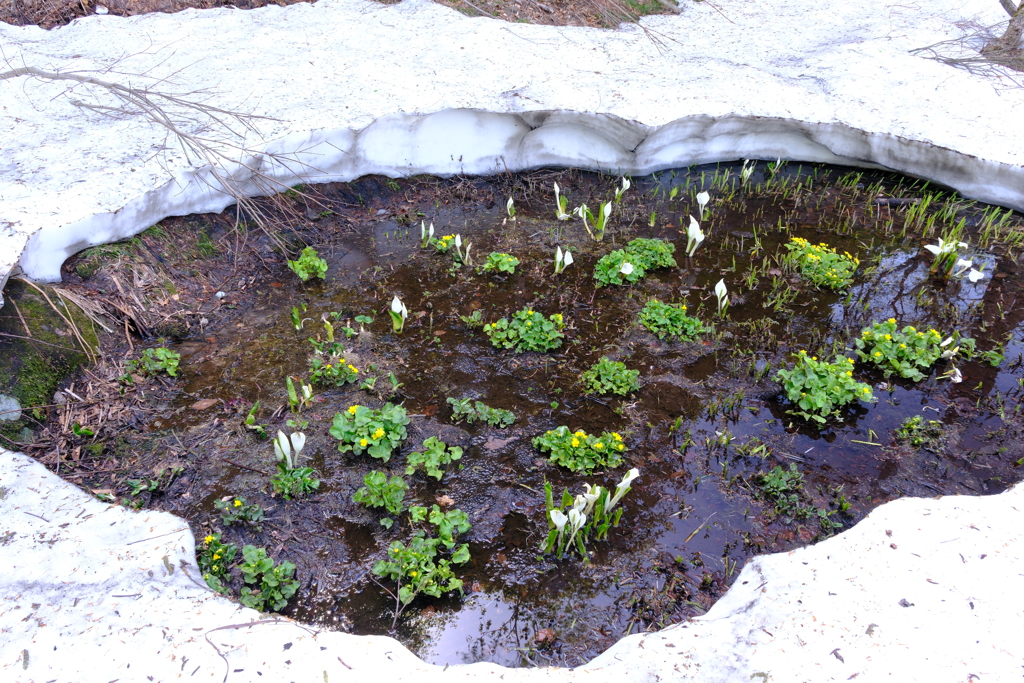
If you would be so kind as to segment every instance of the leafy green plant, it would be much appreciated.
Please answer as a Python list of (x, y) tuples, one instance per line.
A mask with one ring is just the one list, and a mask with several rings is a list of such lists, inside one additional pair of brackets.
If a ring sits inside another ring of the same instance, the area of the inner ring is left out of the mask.
[[(404, 509), (404, 498), (409, 485), (398, 475), (392, 476), (389, 480), (385, 472), (377, 471), (372, 471), (364, 476), (364, 486), (357, 490), (353, 497), (354, 502), (374, 508), (384, 508), (393, 515), (399, 515)], [(393, 523), (392, 519), (384, 517), (379, 521), (386, 529), (391, 527)]]
[(455, 576), (452, 565), (466, 564), (471, 558), (466, 544), (462, 544), (447, 558), (439, 558), (441, 539), (428, 537), (424, 531), (418, 530), (407, 546), (402, 541), (394, 541), (388, 549), (388, 559), (376, 561), (371, 570), (374, 575), (397, 582), (396, 592), (385, 589), (396, 601), (394, 617), (395, 622), (405, 607), (421, 594), (439, 597), (445, 593), (456, 591), (462, 593), (463, 581)]
[(408, 455), (407, 462), (406, 474), (411, 476), (418, 468), (425, 470), (426, 474), (438, 480), (442, 479), (444, 471), (440, 468), (462, 458), (463, 448), (456, 446), (450, 447), (435, 437), (429, 437), (423, 442), (424, 452), (413, 452)]
[[(262, 611), (278, 612), (286, 606), (288, 601), (297, 591), (300, 582), (292, 578), (296, 568), (291, 562), (284, 561), (276, 566), (272, 558), (268, 558), (265, 548), (258, 548), (247, 544), (242, 551), (244, 562), (239, 566), (244, 581), (247, 585), (241, 589), (240, 602), (245, 606)], [(255, 590), (249, 586), (256, 586)]]
[(837, 356), (832, 364), (821, 361), (802, 350), (796, 355), (795, 366), (789, 370), (779, 370), (774, 379), (782, 382), (787, 397), (796, 407), (791, 413), (823, 424), (830, 415), (838, 415), (838, 408), (857, 400), (874, 401), (871, 387), (853, 379), (853, 360), (842, 356)]
[(632, 481), (639, 477), (639, 471), (633, 467), (621, 480), (613, 494), (606, 488), (599, 486), (593, 487), (584, 483), (585, 493), (573, 497), (566, 488), (559, 506), (554, 505), (552, 486), (545, 480), (545, 503), (549, 532), (540, 547), (544, 554), (555, 552), (560, 560), (566, 551), (575, 549), (585, 561), (590, 562), (586, 547), (592, 533), (596, 535), (594, 540), (604, 540), (611, 527), (618, 527), (622, 514), (622, 508), (615, 510), (616, 506), (630, 489)]
[(131, 496), (137, 496), (147, 492), (156, 494), (166, 490), (183, 471), (183, 467), (173, 467), (171, 468), (162, 468), (157, 471), (154, 478), (130, 479), (126, 481)]
[(313, 405), (313, 394), (312, 385), (306, 384), (297, 377), (299, 387), (297, 389), (291, 376), (286, 376), (286, 382), (287, 394), (290, 408), (293, 413), (300, 413), (303, 408)]
[(510, 274), (514, 274), (516, 268), (520, 263), (519, 259), (507, 253), (491, 252), (479, 269), (479, 272), (502, 272)]
[(341, 442), (338, 447), (340, 453), (352, 452), (358, 455), (367, 452), (373, 457), (388, 462), (392, 453), (407, 437), (406, 425), (410, 423), (404, 407), (386, 403), (382, 408), (375, 410), (364, 406), (356, 405), (350, 406), (345, 412), (336, 414), (329, 433)]
[(483, 325), (483, 330), (495, 347), (508, 349), (513, 348), (519, 352), (535, 351), (542, 352), (549, 351), (561, 346), (564, 335), (560, 332), (564, 327), (563, 316), (557, 312), (546, 319), (539, 313), (528, 307), (513, 314), (511, 321), (503, 317), (495, 323)]
[(408, 310), (404, 303), (395, 295), (389, 310), (389, 314), (392, 320), (394, 332), (400, 335), (404, 329), (404, 324), (408, 317)]
[(227, 496), (214, 502), (215, 508), (220, 511), (222, 522), (226, 527), (236, 523), (243, 523), (259, 531), (262, 531), (262, 523), (265, 517), (265, 513), (262, 507), (256, 503), (248, 504), (244, 498)]
[(674, 338), (683, 341), (691, 341), (711, 330), (698, 319), (687, 314), (687, 305), (682, 303), (676, 305), (663, 303), (654, 299), (647, 303), (639, 315), (639, 322), (647, 329), (661, 339)]
[(306, 438), (302, 432), (294, 432), (289, 439), (282, 431), (278, 431), (278, 436), (273, 440), (274, 448), (277, 459), (277, 474), (272, 476), (271, 483), (274, 493), (281, 495), (287, 500), (309, 493), (319, 488), (320, 482), (315, 477), (315, 471), (309, 467), (296, 467), (299, 456), (304, 447)]
[(943, 340), (939, 332), (934, 329), (922, 333), (911, 325), (897, 331), (895, 319), (891, 318), (883, 322), (877, 322), (862, 330), (861, 336), (854, 341), (858, 357), (863, 361), (870, 362), (881, 368), (886, 376), (894, 374), (915, 381), (922, 381), (926, 375), (920, 370), (927, 369), (942, 357), (950, 358), (960, 352), (969, 357), (974, 351), (974, 339), (960, 339), (958, 333)]
[(636, 283), (645, 276), (648, 271), (658, 268), (677, 266), (673, 255), (675, 247), (672, 243), (658, 239), (637, 238), (629, 242), (624, 249), (614, 251), (601, 258), (595, 266), (594, 276), (600, 285), (621, 285), (627, 282), (631, 284)]
[(451, 549), (456, 545), (458, 534), (467, 532), (471, 527), (468, 514), (458, 509), (445, 512), (441, 512), (439, 505), (435, 504), (430, 508), (415, 505), (409, 509), (411, 523), (421, 523), (425, 520), (436, 528), (438, 538), (446, 548)]
[[(804, 476), (792, 462), (788, 470), (780, 466), (776, 466), (767, 473), (761, 472), (755, 475), (753, 482), (760, 495), (772, 505), (772, 513), (776, 516), (799, 520), (816, 520), (823, 536), (829, 536), (842, 525), (831, 518), (834, 512), (808, 504), (803, 503)], [(846, 510), (851, 506), (844, 496), (839, 495), (836, 501), (840, 512)]]
[(584, 203), (572, 212), (581, 218), (585, 228), (590, 236), (595, 241), (602, 241), (611, 215), (612, 207), (612, 202), (606, 202), (601, 205), (596, 216)]
[(602, 357), (597, 363), (581, 375), (581, 381), (588, 391), (601, 395), (607, 395), (612, 394), (622, 396), (639, 389), (639, 370), (630, 370), (623, 362), (613, 361), (606, 357)]
[(327, 262), (320, 258), (316, 249), (307, 246), (302, 251), (297, 261), (288, 260), (287, 265), (304, 283), (315, 276), (325, 280), (328, 267)]
[(261, 439), (267, 438), (267, 434), (265, 425), (260, 425), (257, 421), (257, 414), (259, 407), (261, 401), (257, 400), (247, 413), (243, 423), (246, 428), (253, 431)]
[(471, 329), (478, 327), (482, 327), (484, 324), (481, 311), (477, 309), (475, 309), (470, 316), (460, 316), (460, 318), (467, 327)]
[(968, 248), (968, 244), (959, 240), (963, 232), (963, 222), (949, 230), (941, 237), (939, 237), (936, 245), (925, 245), (925, 249), (933, 254), (933, 261), (930, 271), (933, 275), (942, 279), (949, 279), (959, 259), (959, 250)]
[(465, 420), (469, 424), (480, 421), (494, 427), (504, 428), (515, 422), (515, 416), (513, 412), (506, 410), (492, 408), (479, 401), (474, 401), (469, 398), (462, 399), (448, 398), (447, 403), (452, 406), (453, 413), (452, 418), (455, 423)]
[(896, 440), (908, 443), (914, 447), (933, 447), (939, 444), (942, 438), (942, 422), (934, 420), (926, 420), (921, 416), (914, 416), (904, 420), (900, 427), (895, 431)]
[(161, 372), (165, 372), (171, 377), (176, 377), (180, 359), (180, 355), (164, 347), (144, 349), (140, 359), (136, 361), (129, 361), (127, 365), (132, 370), (151, 376), (155, 375)]
[(235, 544), (221, 542), (221, 533), (206, 535), (197, 557), (197, 562), (203, 577), (209, 587), (220, 593), (230, 592), (224, 582), (229, 576), (231, 567), (234, 562), (238, 549)]
[(844, 289), (852, 283), (853, 277), (860, 260), (846, 252), (840, 254), (823, 242), (817, 245), (811, 244), (808, 240), (798, 237), (792, 237), (789, 243), (785, 245), (788, 250), (786, 259), (803, 277), (818, 286), (836, 290)]
[(359, 370), (353, 365), (347, 362), (343, 356), (335, 353), (327, 355), (316, 354), (310, 358), (309, 367), (310, 381), (316, 384), (325, 385), (342, 386), (346, 384), (355, 382), (358, 378)]
[(433, 246), (436, 252), (443, 254), (448, 252), (448, 251), (454, 244), (455, 235), (451, 234), (443, 236), (439, 238), (433, 238), (432, 233), (427, 242), (427, 244)]
[(588, 474), (599, 468), (615, 468), (623, 463), (622, 453), (627, 449), (620, 434), (613, 432), (604, 432), (599, 436), (589, 435), (581, 430), (572, 433), (567, 426), (561, 426), (533, 439), (533, 445), (540, 450), (549, 452), (549, 461), (565, 467), (573, 471)]

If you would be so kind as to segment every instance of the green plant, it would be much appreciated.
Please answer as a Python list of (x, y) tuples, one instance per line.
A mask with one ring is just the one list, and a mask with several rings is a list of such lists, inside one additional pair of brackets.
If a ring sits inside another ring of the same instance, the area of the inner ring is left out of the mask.
[(310, 380), (315, 384), (341, 386), (355, 382), (358, 378), (359, 371), (352, 363), (347, 363), (344, 357), (336, 353), (332, 353), (328, 355), (317, 354), (311, 357), (309, 363)]
[(404, 330), (404, 324), (408, 316), (408, 311), (404, 303), (403, 303), (396, 294), (393, 299), (389, 313), (392, 320), (394, 331), (399, 334)]
[[(390, 514), (399, 515), (404, 509), (404, 498), (409, 485), (398, 475), (392, 476), (389, 481), (386, 473), (379, 471), (372, 471), (364, 476), (364, 486), (357, 490), (353, 497), (354, 502), (375, 508), (384, 507)], [(391, 528), (393, 521), (386, 517), (380, 520), (381, 524), (387, 528)]]
[(557, 183), (554, 183), (554, 190), (556, 202), (556, 219), (560, 221), (570, 220), (571, 216), (566, 210), (568, 205), (568, 199), (560, 194), (560, 189)]
[(564, 327), (563, 316), (558, 313), (552, 315), (547, 319), (540, 313), (528, 308), (514, 313), (510, 321), (504, 317), (495, 323), (484, 325), (483, 330), (496, 348), (514, 348), (519, 352), (534, 351), (543, 352), (552, 350), (561, 346), (564, 335), (560, 332)]
[(504, 272), (510, 274), (514, 274), (516, 268), (520, 263), (519, 259), (507, 253), (491, 252), (484, 263), (480, 267), (479, 272)]
[(302, 251), (297, 261), (288, 260), (287, 265), (304, 283), (315, 276), (325, 280), (328, 267), (327, 262), (319, 257), (318, 253), (314, 248), (306, 246)]
[(404, 608), (421, 594), (439, 597), (443, 594), (456, 590), (462, 593), (463, 581), (455, 576), (451, 565), (465, 564), (470, 558), (467, 544), (462, 544), (452, 553), (449, 559), (438, 559), (441, 539), (428, 537), (422, 530), (418, 530), (407, 546), (400, 541), (394, 541), (388, 549), (388, 560), (378, 560), (370, 571), (377, 576), (395, 581), (397, 585), (397, 592), (386, 591), (396, 600), (395, 621)]
[(853, 277), (860, 261), (847, 252), (840, 254), (823, 242), (815, 246), (801, 237), (792, 237), (789, 243), (785, 245), (789, 252), (785, 258), (803, 277), (818, 286), (835, 290), (844, 289), (852, 283)]
[(629, 242), (624, 249), (614, 251), (601, 258), (595, 266), (594, 276), (600, 285), (621, 285), (625, 283), (636, 283), (645, 276), (648, 271), (658, 268), (677, 266), (673, 254), (675, 247), (672, 243), (657, 239), (638, 238)]
[(452, 406), (453, 413), (452, 418), (455, 423), (465, 420), (469, 424), (480, 421), (494, 427), (503, 428), (507, 427), (515, 421), (515, 416), (513, 412), (506, 410), (492, 408), (479, 401), (474, 401), (469, 398), (462, 399), (448, 398), (447, 403)]
[(921, 416), (915, 416), (905, 419), (895, 433), (896, 440), (906, 442), (917, 448), (924, 446), (933, 447), (941, 443), (942, 435), (942, 422), (934, 420), (926, 420)]
[(276, 566), (273, 560), (268, 557), (264, 548), (258, 548), (247, 544), (242, 551), (244, 562), (239, 566), (245, 583), (256, 586), (255, 590), (248, 585), (241, 589), (240, 602), (245, 606), (262, 611), (278, 612), (286, 606), (288, 601), (296, 592), (300, 583), (292, 577), (296, 568), (291, 562), (285, 561)]
[(647, 303), (639, 316), (639, 322), (646, 328), (661, 339), (669, 337), (678, 339), (682, 341), (691, 341), (710, 330), (698, 318), (687, 316), (687, 306), (682, 303), (676, 305), (666, 304), (656, 300), (652, 300)]
[(460, 319), (465, 323), (468, 328), (472, 329), (478, 327), (482, 327), (484, 323), (483, 322), (481, 310), (475, 309), (470, 316), (460, 316)]
[(949, 279), (959, 259), (959, 249), (967, 248), (968, 244), (959, 240), (963, 231), (963, 224), (962, 222), (938, 238), (937, 245), (925, 245), (924, 248), (933, 254), (933, 262), (929, 271), (935, 276), (944, 279)]
[(430, 236), (427, 243), (433, 246), (436, 252), (443, 254), (448, 252), (448, 251), (454, 243), (455, 235), (452, 234), (436, 239)]
[(943, 340), (941, 334), (933, 328), (924, 333), (909, 325), (897, 331), (895, 319), (891, 318), (886, 321), (873, 323), (871, 327), (863, 328), (860, 338), (854, 341), (858, 357), (881, 368), (886, 376), (894, 374), (918, 382), (926, 378), (921, 369), (927, 369), (941, 357), (949, 358), (960, 352), (969, 357), (973, 354), (974, 340), (968, 338), (960, 339), (958, 333)]
[(340, 452), (354, 452), (357, 456), (366, 451), (373, 457), (388, 462), (392, 453), (407, 437), (406, 425), (410, 423), (404, 407), (386, 403), (383, 407), (376, 410), (358, 405), (350, 406), (345, 412), (336, 414), (329, 433), (341, 442), (338, 447)]
[(209, 587), (220, 593), (228, 593), (228, 588), (223, 584), (229, 575), (231, 566), (235, 559), (238, 549), (236, 545), (222, 542), (220, 533), (205, 536), (205, 538), (197, 558), (197, 562), (203, 577)]
[(156, 493), (166, 490), (183, 471), (182, 467), (160, 468), (155, 474), (155, 478), (134, 479), (130, 479), (126, 481), (131, 496), (137, 496), (145, 492)]
[(719, 317), (721, 318), (725, 316), (728, 310), (730, 303), (729, 297), (727, 295), (727, 289), (723, 278), (714, 286), (714, 291), (717, 301), (717, 312)]
[(262, 439), (267, 438), (267, 434), (265, 426), (257, 423), (257, 414), (259, 407), (261, 401), (257, 400), (247, 413), (243, 423), (247, 429), (254, 431), (259, 438)]
[(804, 476), (792, 462), (788, 470), (776, 465), (769, 473), (759, 473), (755, 478), (755, 482), (765, 498), (773, 504), (777, 514), (783, 514), (789, 516), (798, 516), (802, 507), (800, 497), (804, 484)]
[(588, 391), (601, 395), (612, 394), (622, 396), (639, 389), (639, 370), (629, 370), (623, 362), (613, 361), (606, 357), (602, 357), (599, 361), (588, 370), (581, 374), (581, 381)]
[(163, 371), (172, 377), (176, 377), (180, 359), (180, 355), (164, 347), (144, 349), (140, 359), (136, 361), (129, 361), (128, 368), (151, 376)]
[(817, 356), (809, 356), (802, 349), (796, 356), (796, 361), (792, 370), (778, 370), (775, 379), (782, 382), (788, 399), (798, 408), (789, 412), (823, 424), (830, 415), (837, 415), (840, 407), (857, 400), (874, 401), (870, 386), (852, 379), (853, 360), (842, 356), (837, 356), (832, 364), (817, 360)]
[[(584, 203), (572, 213), (581, 217), (585, 228), (590, 236), (595, 241), (602, 241), (606, 230), (611, 213), (612, 207), (612, 202), (607, 202), (602, 204), (596, 216)], [(593, 223), (593, 229), (590, 228)]]
[(313, 402), (313, 395), (312, 386), (304, 383), (300, 379), (298, 391), (291, 376), (286, 376), (286, 382), (287, 393), (291, 412), (298, 414), (305, 407), (311, 406)]
[(555, 275), (560, 275), (564, 270), (567, 267), (574, 262), (572, 255), (568, 248), (563, 252), (560, 246), (556, 246), (556, 249), (554, 261), (554, 271)]
[(595, 540), (605, 539), (610, 528), (618, 527), (622, 514), (622, 508), (615, 510), (616, 505), (630, 490), (632, 481), (639, 477), (639, 471), (633, 467), (623, 478), (612, 495), (609, 489), (599, 486), (593, 487), (584, 483), (585, 493), (573, 497), (566, 488), (563, 494), (560, 506), (555, 506), (551, 484), (545, 480), (545, 503), (549, 534), (539, 548), (545, 554), (555, 552), (560, 560), (567, 549), (576, 549), (585, 561), (590, 562), (586, 549), (591, 533), (595, 533)]
[(256, 503), (248, 504), (244, 498), (228, 497), (216, 500), (214, 504), (216, 509), (220, 511), (223, 524), (227, 526), (240, 522), (252, 527), (258, 531), (262, 530), (262, 522), (265, 517), (264, 509)]
[(421, 523), (425, 520), (436, 527), (438, 538), (446, 548), (451, 549), (456, 545), (458, 534), (467, 532), (471, 527), (468, 514), (458, 509), (446, 512), (442, 512), (439, 505), (435, 504), (430, 508), (415, 505), (409, 509), (411, 523)]
[(299, 456), (304, 447), (306, 439), (305, 434), (298, 432), (293, 433), (289, 439), (280, 429), (278, 435), (273, 441), (275, 453), (277, 460), (277, 474), (272, 476), (271, 483), (275, 494), (279, 494), (287, 500), (313, 491), (319, 488), (320, 482), (314, 477), (315, 471), (309, 467), (296, 467)]
[(411, 452), (407, 459), (408, 464), (406, 470), (407, 475), (413, 474), (417, 468), (424, 469), (427, 475), (439, 480), (443, 478), (444, 471), (440, 468), (462, 458), (463, 449), (457, 446), (449, 447), (443, 442), (434, 437), (429, 437), (423, 442), (424, 452)]
[(613, 432), (605, 432), (598, 436), (589, 435), (580, 429), (573, 434), (567, 426), (561, 426), (533, 439), (533, 445), (540, 450), (549, 452), (549, 461), (565, 467), (573, 471), (588, 474), (599, 468), (615, 468), (623, 463), (622, 453), (627, 449), (620, 434)]

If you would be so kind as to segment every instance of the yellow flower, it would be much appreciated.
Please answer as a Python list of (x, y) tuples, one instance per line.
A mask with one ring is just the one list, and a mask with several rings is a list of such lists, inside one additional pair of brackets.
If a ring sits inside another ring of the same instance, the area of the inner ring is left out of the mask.
[(374, 439), (378, 439), (384, 436), (385, 432), (382, 428), (378, 428), (374, 433), (372, 438)]
[(575, 436), (580, 437), (584, 437), (587, 435), (581, 430), (577, 430), (579, 431), (575, 432)]
[(598, 450), (603, 449), (604, 445), (602, 442), (596, 442), (593, 447)]
[(572, 447), (578, 447), (580, 444), (579, 439), (574, 437), (571, 442)]
[(348, 411), (351, 415), (355, 415), (359, 406), (357, 405), (352, 405), (348, 410)]
[(887, 322), (893, 324), (897, 323), (895, 322), (897, 321), (893, 318), (889, 318)]
[(527, 321), (526, 324), (527, 327), (532, 326), (532, 322), (531, 321)]
[(852, 371), (847, 371), (847, 373), (846, 374), (851, 377), (852, 377)]
[(621, 435), (616, 432), (613, 432), (612, 435), (616, 440), (621, 441), (622, 439)]
[(532, 309), (528, 309), (526, 313), (527, 313), (528, 316), (530, 316), (534, 315), (534, 310)]
[(218, 565), (214, 565), (211, 567), (211, 571), (216, 573), (217, 572), (219, 571), (219, 567)]
[(357, 368), (350, 364), (349, 363), (348, 367), (353, 373), (357, 373), (359, 372)]
[(363, 438), (361, 439), (360, 440), (360, 446), (364, 448), (367, 447), (368, 443), (367, 439)]
[(234, 507), (240, 507), (243, 505), (242, 504), (241, 500), (237, 499), (235, 499), (234, 502)]
[(902, 343), (898, 346), (902, 349), (905, 349), (906, 347), (907, 346), (903, 343)]
[(212, 559), (216, 560), (221, 558), (219, 557), (221, 557), (220, 553), (215, 553)]
[(418, 575), (418, 572), (414, 571), (411, 571), (410, 573), (410, 577), (414, 577)]
[(890, 340), (891, 342), (891, 335), (887, 334), (885, 334), (884, 337), (886, 340)]
[(204, 545), (209, 545), (214, 539), (215, 538), (211, 535), (207, 535), (204, 540)]
[(878, 351), (877, 351), (873, 354), (877, 357), (881, 357), (882, 355), (882, 353)]
[(326, 369), (330, 369), (332, 368), (332, 364), (328, 363), (325, 367)]

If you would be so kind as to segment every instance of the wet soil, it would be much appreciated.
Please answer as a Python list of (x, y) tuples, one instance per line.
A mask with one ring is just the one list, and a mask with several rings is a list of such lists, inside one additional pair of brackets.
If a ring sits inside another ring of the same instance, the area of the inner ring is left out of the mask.
[[(198, 537), (221, 530), (225, 541), (266, 547), (271, 557), (296, 563), (302, 588), (283, 613), (310, 623), (363, 634), (388, 632), (394, 604), (368, 572), (393, 540), (409, 538), (408, 522), (383, 529), (378, 514), (351, 500), (372, 468), (403, 475), (406, 455), (432, 435), (467, 452), (440, 482), (412, 474), (407, 504), (446, 504), (469, 513), (471, 562), (460, 570), (466, 595), (416, 599), (398, 622), (396, 637), (429, 662), (456, 664), (484, 660), (514, 666), (582, 664), (628, 633), (659, 628), (706, 612), (754, 554), (787, 550), (830, 535), (894, 497), (998, 493), (1017, 480), (1024, 460), (1020, 406), (1024, 344), (1018, 257), (1024, 226), (1020, 215), (997, 211), (900, 176), (788, 164), (776, 172), (759, 163), (747, 185), (740, 184), (738, 165), (694, 167), (636, 179), (616, 208), (604, 242), (591, 241), (579, 220), (555, 221), (552, 183), (557, 181), (573, 206), (611, 199), (617, 179), (572, 171), (548, 171), (491, 178), (378, 178), (314, 187), (264, 202), (281, 219), (268, 233), (226, 214), (168, 219), (130, 243), (86, 251), (66, 263), (66, 289), (97, 302), (112, 333), (100, 331), (104, 360), (65, 388), (107, 406), (117, 419), (98, 420), (73, 405), (50, 409), (47, 425), (25, 449), (78, 484), (128, 505), (166, 509), (187, 519)], [(823, 357), (847, 348), (865, 325), (892, 317), (900, 323), (975, 337), (980, 351), (1002, 349), (1004, 360), (958, 362), (962, 383), (940, 378), (952, 368), (941, 360), (921, 383), (890, 379), (859, 363), (855, 378), (873, 385), (877, 403), (857, 403), (820, 428), (792, 416), (773, 375), (800, 349)], [(590, 562), (541, 556), (538, 546), (546, 534), (543, 482), (579, 494), (584, 483), (613, 486), (631, 466), (641, 472), (625, 502), (622, 525), (591, 547)], [(334, 415), (354, 404), (378, 406), (401, 401), (412, 416), (408, 440), (389, 463), (339, 452), (328, 430)], [(309, 339), (325, 339), (322, 317), (335, 313), (335, 331), (349, 324), (358, 334), (338, 337), (363, 380), (376, 377), (373, 389), (316, 387), (315, 404), (298, 415), (289, 414), (284, 377), (308, 377)], [(273, 434), (290, 419), (308, 421), (305, 457), (323, 482), (315, 494), (288, 502), (271, 496), (272, 449), (242, 423), (256, 400), (258, 422)], [(618, 431), (628, 446), (624, 467), (583, 477), (552, 464), (530, 444), (534, 436), (560, 425), (589, 432)], [(478, 310), (488, 323), (526, 306), (566, 317), (566, 342), (552, 354), (502, 352), (460, 318)], [(675, 243), (678, 267), (656, 271), (634, 286), (596, 288), (592, 273), (597, 259), (635, 237), (658, 237)], [(837, 294), (803, 282), (781, 259), (791, 235), (858, 255), (861, 266), (850, 290)], [(973, 260), (985, 264), (983, 281), (937, 282), (929, 276), (930, 254), (921, 248), (962, 220)], [(716, 330), (694, 342), (661, 341), (635, 322), (640, 309), (650, 298), (682, 303)], [(514, 275), (482, 274), (420, 244), (420, 221), (470, 242), (478, 264), (491, 250), (511, 253), (522, 261)], [(640, 370), (640, 390), (623, 399), (589, 395), (577, 378), (603, 355)], [(791, 519), (765, 499), (758, 474), (795, 464), (806, 480), (799, 501), (821, 515)], [(178, 378), (123, 378), (126, 361), (159, 344), (182, 354)], [(448, 397), (470, 397), (516, 414), (509, 429), (452, 423)], [(242, 496), (268, 510), (262, 531), (222, 526), (213, 503), (222, 496)], [(293, 254), (306, 243), (315, 246), (330, 265), (326, 280), (303, 284), (285, 266), (284, 248)], [(692, 259), (685, 257), (686, 231), (700, 189), (710, 191), (705, 241)], [(915, 448), (893, 434), (907, 417), (941, 421), (938, 437)], [(182, 467), (174, 482), (133, 496), (127, 481)], [(411, 312), (403, 334), (395, 334), (386, 310), (397, 293)], [(724, 278), (732, 301), (728, 317), (717, 319), (712, 287)], [(558, 278), (552, 274), (554, 246), (571, 249), (577, 261)], [(92, 437), (73, 434), (72, 421), (95, 428)], [(292, 307), (302, 310), (303, 330), (292, 326)], [(516, 197), (515, 221), (504, 210), (508, 196)], [(360, 332), (359, 314), (373, 318)]]

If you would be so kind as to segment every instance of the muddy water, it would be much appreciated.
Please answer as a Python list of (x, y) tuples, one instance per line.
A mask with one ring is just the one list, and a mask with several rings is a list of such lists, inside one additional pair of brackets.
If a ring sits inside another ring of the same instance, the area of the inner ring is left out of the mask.
[[(753, 554), (789, 549), (828, 535), (814, 520), (795, 521), (775, 514), (758, 493), (756, 474), (795, 463), (807, 479), (802, 498), (845, 527), (895, 496), (996, 492), (1018, 478), (1021, 324), (1016, 261), (1000, 242), (978, 246), (986, 222), (981, 208), (942, 193), (922, 219), (906, 212), (928, 191), (902, 178), (848, 174), (842, 169), (786, 166), (775, 176), (761, 164), (746, 189), (739, 187), (736, 168), (693, 168), (634, 180), (603, 243), (590, 242), (579, 221), (557, 223), (547, 187), (517, 199), (517, 220), (509, 220), (502, 200), (378, 209), (368, 229), (341, 232), (335, 242), (317, 246), (330, 264), (327, 282), (302, 285), (285, 269), (257, 285), (255, 301), (223, 300), (223, 323), (176, 346), (182, 354), (180, 392), (152, 425), (155, 445), (168, 430), (183, 436), (197, 457), (186, 497), (155, 503), (185, 515), (201, 533), (217, 527), (212, 501), (223, 495), (244, 496), (269, 508), (264, 532), (226, 529), (224, 539), (266, 546), (272, 557), (294, 561), (303, 587), (285, 613), (312, 623), (362, 634), (389, 632), (394, 604), (368, 574), (392, 540), (408, 538), (408, 524), (381, 528), (378, 514), (355, 504), (351, 497), (371, 468), (402, 475), (407, 455), (431, 435), (466, 449), (461, 469), (450, 468), (441, 483), (414, 474), (407, 503), (428, 505), (445, 495), (470, 516), (471, 563), (461, 570), (466, 596), (416, 599), (398, 622), (397, 637), (427, 661), (442, 664), (489, 661), (512, 666), (581, 664), (629, 633), (673, 623), (706, 611)], [(983, 351), (1009, 340), (998, 368), (978, 360), (960, 364), (965, 380), (958, 386), (937, 378), (950, 367), (942, 361), (924, 382), (894, 381), (858, 364), (856, 378), (874, 385), (877, 403), (856, 403), (821, 429), (792, 417), (772, 376), (800, 348), (823, 356), (845, 348), (867, 323), (887, 319), (976, 337)], [(626, 500), (622, 525), (593, 545), (591, 563), (540, 556), (538, 546), (545, 534), (543, 482), (580, 494), (584, 482), (613, 486), (631, 466), (642, 473)], [(311, 338), (324, 338), (320, 317), (333, 312), (358, 331), (355, 315), (374, 319), (346, 344), (346, 356), (375, 387), (318, 388), (316, 404), (299, 416), (288, 416), (283, 379), (306, 374)], [(258, 399), (260, 421), (274, 433), (289, 417), (309, 421), (307, 452), (323, 483), (317, 494), (287, 503), (267, 495), (272, 451), (239, 426), (239, 417)], [(333, 415), (356, 403), (377, 407), (385, 400), (402, 401), (413, 418), (408, 442), (388, 464), (339, 452), (327, 432)], [(626, 466), (584, 477), (552, 465), (530, 445), (533, 436), (563, 424), (590, 432), (619, 431), (627, 438)], [(479, 309), (487, 323), (526, 307), (566, 317), (564, 346), (549, 354), (501, 352), (459, 318)], [(634, 237), (659, 237), (675, 243), (678, 268), (656, 271), (635, 286), (596, 288), (592, 275), (596, 259)], [(783, 245), (794, 235), (858, 255), (862, 265), (849, 292), (834, 293), (814, 288), (782, 266)], [(960, 220), (973, 229), (971, 254), (985, 265), (985, 280), (936, 284), (929, 276), (926, 243)], [(635, 323), (640, 308), (651, 298), (687, 303), (691, 312), (716, 325), (716, 332), (694, 343), (662, 342)], [(514, 275), (481, 274), (419, 245), (419, 224), (433, 221), (438, 235), (460, 233), (479, 263), (492, 251), (510, 252), (522, 261)], [(577, 378), (604, 354), (640, 371), (641, 391), (622, 399), (586, 395)], [(451, 424), (447, 397), (470, 397), (517, 414), (510, 429)], [(944, 421), (942, 443), (925, 450), (897, 444), (893, 431), (915, 414)], [(686, 229), (700, 188), (711, 191), (706, 241), (692, 259), (685, 257)], [(613, 179), (582, 175), (568, 190), (571, 206), (610, 197)], [(411, 316), (402, 335), (394, 334), (386, 310), (395, 293), (406, 303)], [(560, 278), (551, 274), (554, 244), (572, 249), (577, 261)], [(716, 320), (713, 285), (724, 277), (732, 300), (728, 318)], [(224, 401), (218, 423), (188, 406), (205, 397)], [(302, 331), (291, 324), (292, 307), (304, 306)]]

